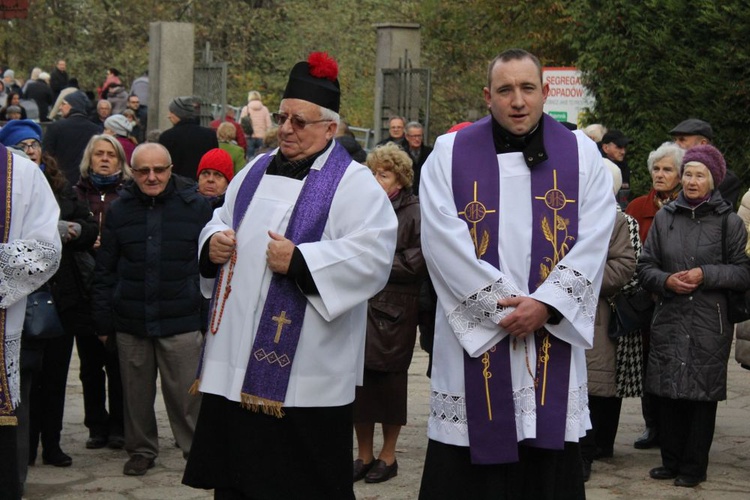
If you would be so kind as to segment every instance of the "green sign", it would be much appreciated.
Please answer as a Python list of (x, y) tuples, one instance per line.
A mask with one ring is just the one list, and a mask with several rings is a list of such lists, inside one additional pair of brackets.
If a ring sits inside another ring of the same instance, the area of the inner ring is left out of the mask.
[(551, 111), (550, 110), (549, 115), (557, 121), (561, 122), (564, 121), (568, 121), (568, 113), (564, 111)]

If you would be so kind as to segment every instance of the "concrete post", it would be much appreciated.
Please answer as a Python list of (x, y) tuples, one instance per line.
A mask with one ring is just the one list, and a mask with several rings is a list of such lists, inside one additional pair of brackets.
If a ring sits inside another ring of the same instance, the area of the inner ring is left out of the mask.
[(175, 97), (193, 95), (194, 51), (194, 27), (192, 23), (165, 22), (150, 22), (149, 57), (149, 77), (150, 87), (148, 117), (149, 127), (164, 131), (172, 126), (167, 118), (169, 102)]
[(399, 62), (404, 65), (403, 58), (407, 53), (413, 68), (421, 68), (421, 44), (420, 25), (413, 23), (379, 23), (374, 25), (377, 32), (376, 59), (376, 69), (374, 122), (373, 129), (375, 133), (375, 143), (382, 139), (382, 129), (387, 127), (388, 116), (383, 116), (382, 104), (383, 88), (383, 81), (381, 69), (388, 68), (399, 68)]

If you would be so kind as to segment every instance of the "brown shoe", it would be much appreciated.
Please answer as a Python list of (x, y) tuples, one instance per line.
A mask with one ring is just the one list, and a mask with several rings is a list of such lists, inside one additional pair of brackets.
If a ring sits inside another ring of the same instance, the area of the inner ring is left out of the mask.
[(370, 471), (365, 476), (365, 483), (378, 483), (386, 481), (398, 475), (398, 464), (396, 460), (389, 466), (382, 460), (377, 460), (375, 461), (373, 466)]
[(123, 471), (123, 475), (138, 476), (145, 475), (148, 469), (153, 468), (155, 464), (153, 458), (149, 458), (138, 454), (134, 454), (125, 465)]
[(371, 469), (375, 463), (374, 459), (369, 462), (371, 463), (365, 464), (362, 459), (358, 459), (353, 462), (353, 482), (356, 482), (364, 478), (365, 476)]

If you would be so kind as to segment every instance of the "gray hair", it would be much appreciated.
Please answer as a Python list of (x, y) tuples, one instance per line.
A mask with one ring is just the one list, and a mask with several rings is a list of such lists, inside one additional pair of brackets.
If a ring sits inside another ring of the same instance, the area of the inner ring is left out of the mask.
[(93, 150), (96, 143), (102, 141), (110, 143), (113, 146), (121, 168), (122, 176), (124, 180), (130, 179), (132, 176), (123, 147), (115, 137), (105, 134), (101, 134), (92, 136), (86, 147), (79, 167), (82, 179), (88, 178), (90, 173), (91, 163), (91, 158), (93, 154)]
[(405, 126), (405, 130), (408, 131), (408, 130), (413, 128), (417, 128), (421, 130), (424, 128), (422, 124), (416, 121), (411, 121)]
[(584, 134), (591, 138), (594, 142), (599, 143), (602, 141), (603, 137), (607, 132), (607, 128), (601, 124), (591, 124), (583, 129)]
[(336, 112), (330, 109), (320, 106), (321, 119), (330, 120), (338, 126), (341, 120), (340, 115)]
[(647, 164), (649, 173), (652, 173), (654, 164), (658, 161), (669, 156), (673, 159), (677, 170), (679, 173), (685, 151), (673, 142), (666, 142), (650, 153), (647, 160)]

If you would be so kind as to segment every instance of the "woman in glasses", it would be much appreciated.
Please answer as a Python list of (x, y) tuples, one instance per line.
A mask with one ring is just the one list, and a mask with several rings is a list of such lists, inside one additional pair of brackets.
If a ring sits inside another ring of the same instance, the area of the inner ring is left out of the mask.
[[(23, 429), (29, 429), (28, 436), (19, 434), (19, 446), (23, 446), (21, 464), (33, 464), (36, 460), (38, 444), (41, 436), (43, 463), (60, 467), (71, 466), (72, 458), (61, 450), (60, 445), (68, 370), (71, 356), (74, 336), (83, 334), (91, 329), (88, 311), (88, 288), (86, 284), (85, 256), (97, 239), (97, 225), (87, 206), (79, 201), (76, 195), (57, 165), (53, 157), (41, 150), (41, 126), (30, 120), (14, 120), (0, 130), (0, 142), (22, 151), (39, 166), (50, 185), (60, 208), (60, 219), (58, 227), (63, 245), (60, 267), (48, 283), (56, 304), (57, 311), (65, 331), (62, 336), (49, 339), (24, 339), (22, 344), (21, 367), (22, 400), (30, 402), (30, 407), (25, 407), (21, 417)], [(93, 259), (89, 259), (89, 274), (93, 269)], [(21, 471), (21, 481), (25, 480), (25, 471)]]

